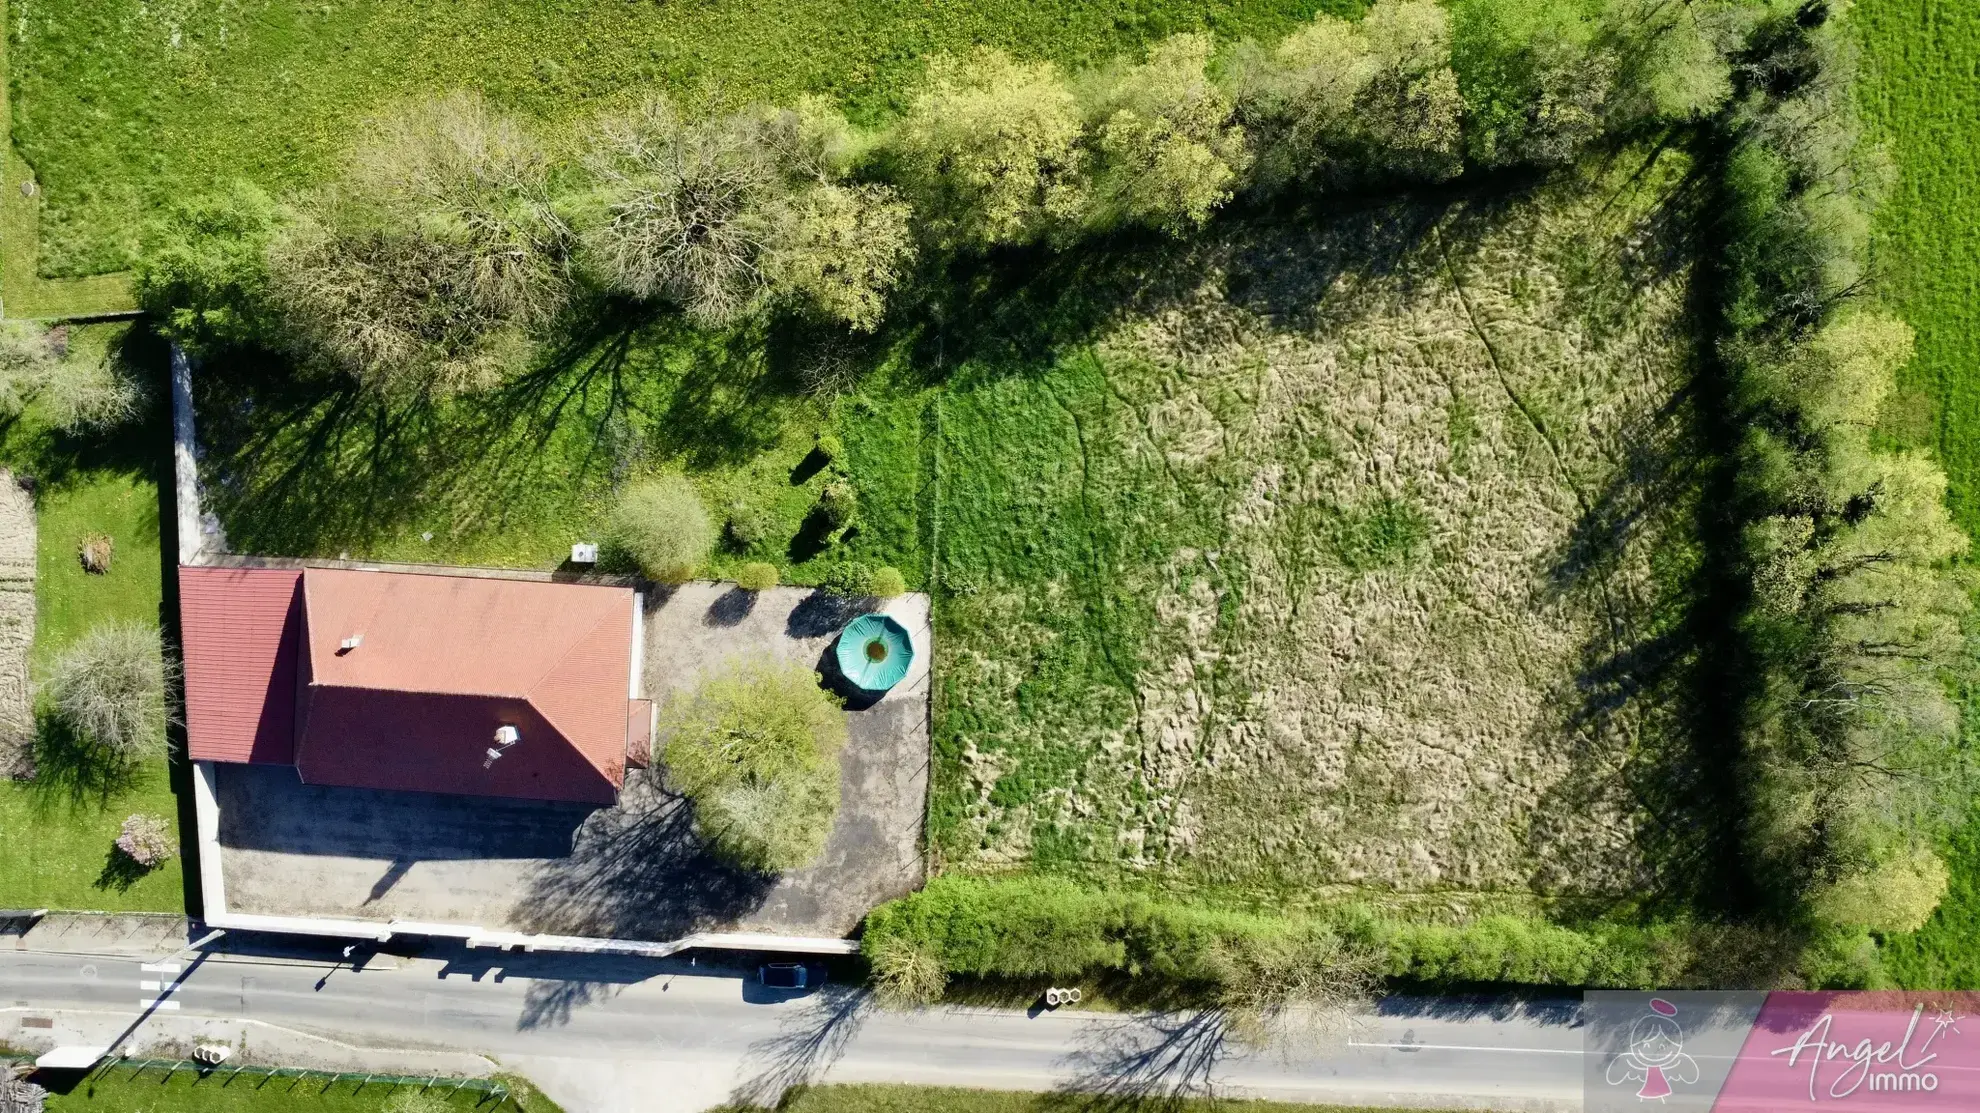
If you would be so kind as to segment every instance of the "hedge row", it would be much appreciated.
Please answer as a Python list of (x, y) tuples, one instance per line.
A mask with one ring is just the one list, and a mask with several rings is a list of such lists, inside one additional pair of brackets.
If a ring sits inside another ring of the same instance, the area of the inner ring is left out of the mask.
[(1060, 979), (1114, 975), (1145, 976), (1215, 988), (1246, 966), (1223, 960), (1230, 952), (1267, 952), (1284, 939), (1330, 936), (1373, 958), (1376, 973), (1432, 984), (1484, 983), (1635, 988), (1677, 984), (1693, 960), (1693, 947), (1683, 926), (1600, 925), (1576, 928), (1508, 915), (1488, 916), (1466, 924), (1411, 923), (1361, 904), (1295, 916), (1277, 916), (1215, 908), (1130, 892), (1088, 889), (1061, 878), (1038, 877), (994, 879), (952, 875), (935, 879), (922, 891), (872, 910), (866, 922), (862, 948), (871, 960), (911, 951), (934, 959), (946, 974), (970, 977), (1045, 977)]

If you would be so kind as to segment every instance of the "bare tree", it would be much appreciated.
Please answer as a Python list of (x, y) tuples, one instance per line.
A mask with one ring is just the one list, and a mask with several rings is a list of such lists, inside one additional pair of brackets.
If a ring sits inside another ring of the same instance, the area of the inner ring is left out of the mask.
[(157, 628), (131, 622), (116, 622), (98, 626), (57, 655), (47, 686), (49, 701), (60, 720), (81, 738), (127, 761), (162, 754), (165, 748), (168, 711), (166, 704), (167, 680), (177, 671), (165, 657)]

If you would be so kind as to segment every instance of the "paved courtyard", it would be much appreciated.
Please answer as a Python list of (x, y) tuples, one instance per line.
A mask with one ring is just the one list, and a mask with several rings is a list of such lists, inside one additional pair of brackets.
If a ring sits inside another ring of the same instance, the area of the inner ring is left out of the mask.
[(775, 878), (740, 873), (709, 858), (693, 835), (690, 805), (665, 791), (658, 771), (633, 771), (616, 807), (599, 809), (578, 805), (301, 785), (293, 767), (217, 765), (222, 866), (230, 911), (479, 925), (492, 929), (657, 940), (718, 928), (841, 937), (875, 904), (910, 891), (922, 882), (921, 836), (929, 765), (929, 608), (926, 596), (909, 595), (877, 606), (909, 628), (916, 652), (914, 666), (902, 683), (880, 700), (845, 690), (828, 653), (835, 635), (851, 618), (875, 606), (792, 587), (747, 594), (727, 584), (692, 583), (648, 599), (645, 695), (662, 704), (734, 658), (770, 655), (817, 668), (849, 698), (841, 810), (823, 856), (813, 867)]

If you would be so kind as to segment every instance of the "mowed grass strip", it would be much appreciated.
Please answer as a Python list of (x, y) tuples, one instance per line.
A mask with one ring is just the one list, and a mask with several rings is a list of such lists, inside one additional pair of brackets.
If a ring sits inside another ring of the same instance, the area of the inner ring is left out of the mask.
[[(816, 1086), (796, 1091), (778, 1106), (778, 1113), (1046, 1113), (1076, 1113), (1087, 1109), (1117, 1113), (1313, 1113), (1355, 1113), (1365, 1107), (1354, 1107), (1224, 1099), (1155, 1097), (1140, 1099), (1108, 1094), (1082, 1095), (1076, 1092), (1034, 1093), (976, 1090), (957, 1088), (871, 1084)], [(1421, 1113), (1425, 1111), (1396, 1108), (1392, 1113)], [(724, 1113), (742, 1113), (743, 1107), (736, 1107)]]
[[(100, 435), (74, 436), (49, 428), (34, 406), (5, 427), (0, 456), (16, 473), (35, 477), (38, 518), (37, 628), (31, 671), (40, 679), (59, 650), (101, 622), (125, 620), (157, 625), (163, 600), (157, 469), (169, 458), (169, 421), (162, 406), (154, 405), (141, 420)], [(0, 783), (0, 906), (125, 911), (179, 911), (184, 907), (179, 857), (145, 873), (133, 872), (112, 847), (122, 822), (130, 813), (156, 813), (176, 825), (178, 810), (164, 759), (145, 762), (127, 776), (107, 777), (89, 762), (74, 766), (44, 760), (36, 781)], [(94, 325), (71, 329), (69, 359), (114, 359), (127, 344), (128, 325)], [(110, 536), (114, 555), (109, 573), (93, 576), (80, 565), (79, 549), (86, 536)], [(157, 355), (140, 349), (132, 358)]]
[[(1969, 535), (1980, 538), (1980, 329), (1980, 221), (1975, 220), (1974, 183), (1980, 180), (1980, 48), (1980, 6), (1920, 0), (1859, 0), (1848, 15), (1863, 50), (1859, 92), (1873, 139), (1887, 147), (1898, 171), (1894, 188), (1874, 218), (1873, 256), (1876, 296), (1895, 307), (1917, 334), (1916, 358), (1899, 373), (1900, 392), (1887, 411), (1881, 428), (1895, 443), (1933, 449), (1948, 474), (1950, 510)], [(1980, 809), (1976, 809), (1950, 843), (1951, 888), (1925, 928), (1884, 941), (1885, 966), (1899, 983), (1910, 988), (1980, 988)], [(1980, 725), (1980, 689), (1967, 685), (1963, 729), (1970, 736)]]
[[(120, 1064), (95, 1071), (66, 1092), (50, 1094), (46, 1107), (49, 1113), (287, 1113), (303, 1109), (318, 1113), (387, 1113), (398, 1094), (401, 1104), (420, 1094), (418, 1088), (352, 1081), (327, 1083), (324, 1078), (266, 1077), (251, 1067), (236, 1076), (231, 1063), (204, 1077), (194, 1071), (136, 1070)], [(471, 1089), (449, 1094), (450, 1080), (442, 1080), (427, 1092), (431, 1102), (411, 1106), (421, 1113), (437, 1108), (452, 1113), (561, 1113), (557, 1106), (524, 1082), (508, 1080), (513, 1093), (500, 1102)]]
[(496, 0), (412, 0), (238, 3), (225, 0), (15, 0), (10, 20), (16, 144), (40, 177), (47, 199), (40, 234), (43, 275), (87, 275), (126, 267), (147, 211), (236, 175), (279, 190), (310, 183), (349, 142), (358, 120), (387, 102), (423, 91), (472, 88), (504, 107), (552, 121), (659, 87), (695, 102), (732, 105), (756, 99), (785, 103), (808, 91), (836, 97), (868, 121), (894, 111), (929, 54), (987, 43), (1070, 66), (1093, 65), (1172, 32), (1209, 29), (1226, 38), (1277, 36), (1316, 11), (1359, 12), (1360, 0), (722, 0), (691, 4), (585, 0), (520, 4)]

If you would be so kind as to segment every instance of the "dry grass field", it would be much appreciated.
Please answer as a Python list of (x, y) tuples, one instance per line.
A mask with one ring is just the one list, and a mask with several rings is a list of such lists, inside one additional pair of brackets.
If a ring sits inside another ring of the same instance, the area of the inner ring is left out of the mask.
[(1679, 691), (1692, 660), (1682, 632), (1693, 565), (1697, 478), (1686, 396), (1692, 367), (1686, 268), (1662, 222), (1682, 189), (1683, 160), (1667, 153), (1510, 201), (1417, 202), (1327, 219), (1238, 224), (1124, 284), (1136, 292), (1044, 370), (963, 369), (941, 403), (940, 553), (949, 599), (938, 634), (940, 767), (932, 832), (945, 869), (1030, 867), (1236, 893), (1318, 896), (1339, 885), (1414, 894), (1621, 895), (1643, 889), (1663, 830), (1647, 813), (1686, 760)]

